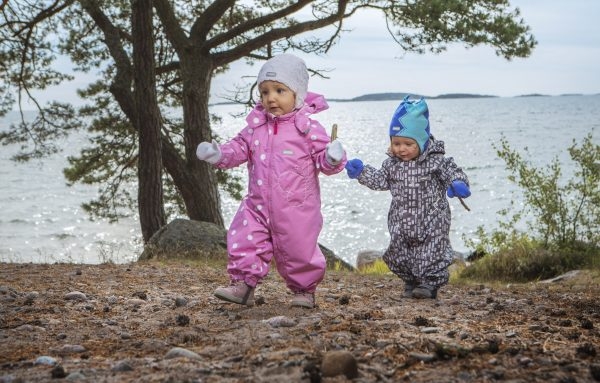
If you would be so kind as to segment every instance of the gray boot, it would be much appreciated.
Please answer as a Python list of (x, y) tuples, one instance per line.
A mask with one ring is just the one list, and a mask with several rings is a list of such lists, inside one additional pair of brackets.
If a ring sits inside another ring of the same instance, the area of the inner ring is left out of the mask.
[(236, 282), (232, 282), (230, 286), (226, 287), (222, 287), (215, 290), (214, 295), (218, 298), (230, 302), (248, 306), (254, 306), (254, 288), (249, 286), (243, 281), (238, 281)]

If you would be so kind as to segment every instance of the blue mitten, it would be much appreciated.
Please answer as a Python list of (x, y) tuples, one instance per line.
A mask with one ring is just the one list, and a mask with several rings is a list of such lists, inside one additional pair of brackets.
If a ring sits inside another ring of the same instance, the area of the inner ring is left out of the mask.
[(451, 198), (456, 197), (462, 198), (466, 198), (470, 196), (471, 192), (468, 185), (463, 181), (459, 180), (454, 180), (451, 185), (447, 190), (447, 196)]
[(358, 177), (361, 173), (364, 167), (364, 166), (363, 162), (359, 159), (352, 159), (346, 162), (345, 168), (347, 172), (349, 178), (354, 179), (358, 178)]

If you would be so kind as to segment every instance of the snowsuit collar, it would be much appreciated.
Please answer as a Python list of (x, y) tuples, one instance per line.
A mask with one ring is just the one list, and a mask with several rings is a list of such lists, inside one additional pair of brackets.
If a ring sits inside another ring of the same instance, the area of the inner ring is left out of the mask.
[(308, 92), (306, 96), (304, 105), (300, 109), (296, 109), (289, 113), (281, 116), (275, 116), (267, 112), (260, 102), (258, 102), (252, 111), (248, 115), (246, 118), (247, 123), (256, 126), (260, 123), (260, 125), (264, 125), (269, 121), (292, 121), (297, 129), (304, 134), (308, 132), (306, 128), (309, 124), (309, 116), (328, 109), (328, 105), (323, 95), (310, 92)]

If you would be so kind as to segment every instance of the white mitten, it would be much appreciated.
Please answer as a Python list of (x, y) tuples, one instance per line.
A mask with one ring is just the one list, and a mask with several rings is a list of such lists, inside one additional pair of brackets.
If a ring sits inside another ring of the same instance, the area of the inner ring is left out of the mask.
[(326, 148), (326, 158), (330, 165), (336, 165), (340, 163), (343, 158), (344, 152), (343, 146), (338, 140), (334, 140), (334, 141), (328, 144)]
[(207, 161), (211, 164), (217, 163), (221, 157), (221, 152), (219, 146), (215, 140), (212, 140), (212, 143), (204, 142), (200, 143), (197, 148), (196, 153), (197, 157), (201, 160)]

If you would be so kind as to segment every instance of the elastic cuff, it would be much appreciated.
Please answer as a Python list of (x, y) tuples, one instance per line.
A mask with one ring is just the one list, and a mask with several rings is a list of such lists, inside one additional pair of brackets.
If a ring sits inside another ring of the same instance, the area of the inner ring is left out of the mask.
[(255, 288), (258, 283), (258, 282), (255, 277), (250, 276), (246, 276), (248, 277), (244, 278), (244, 282), (249, 286), (253, 288)]

